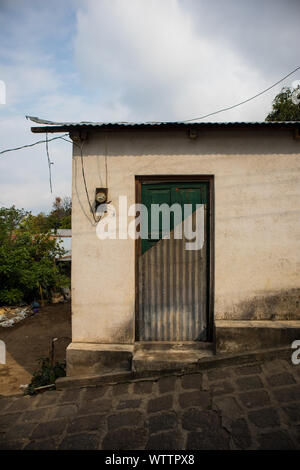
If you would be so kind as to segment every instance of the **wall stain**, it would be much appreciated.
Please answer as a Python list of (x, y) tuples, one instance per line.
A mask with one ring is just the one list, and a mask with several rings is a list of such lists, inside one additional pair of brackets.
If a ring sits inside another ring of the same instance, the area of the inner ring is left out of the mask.
[(270, 292), (256, 296), (232, 306), (230, 310), (225, 311), (222, 317), (226, 320), (300, 320), (300, 289), (293, 289), (283, 290), (271, 293)]

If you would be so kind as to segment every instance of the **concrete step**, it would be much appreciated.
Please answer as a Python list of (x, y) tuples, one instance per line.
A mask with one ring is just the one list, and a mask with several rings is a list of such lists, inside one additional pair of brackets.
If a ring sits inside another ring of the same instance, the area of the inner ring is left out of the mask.
[(139, 349), (134, 351), (132, 362), (132, 370), (135, 372), (146, 371), (181, 370), (189, 366), (197, 364), (201, 359), (208, 358), (215, 356), (211, 347), (210, 344), (207, 348), (189, 349), (159, 348), (155, 349), (153, 348)]
[(193, 351), (212, 349), (213, 347), (213, 343), (201, 341), (187, 341), (181, 342), (159, 341), (137, 341), (134, 346), (134, 351), (138, 352), (139, 351), (178, 351), (176, 352), (183, 351)]

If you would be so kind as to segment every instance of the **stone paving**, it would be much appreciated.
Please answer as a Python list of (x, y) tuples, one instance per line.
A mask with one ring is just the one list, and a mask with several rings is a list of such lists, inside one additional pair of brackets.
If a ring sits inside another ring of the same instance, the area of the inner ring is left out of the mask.
[(300, 449), (300, 366), (295, 366), (286, 360), (276, 360), (223, 367), (200, 372), (96, 387), (78, 388), (47, 392), (34, 397), (20, 397), (0, 398), (0, 449), (88, 449), (127, 450), (143, 449), (160, 450), (235, 449)]

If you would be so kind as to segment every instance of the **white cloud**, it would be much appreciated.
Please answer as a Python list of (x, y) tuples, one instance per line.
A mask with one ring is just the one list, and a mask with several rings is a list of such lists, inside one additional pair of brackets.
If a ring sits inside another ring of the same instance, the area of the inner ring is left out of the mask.
[(32, 63), (22, 61), (22, 63), (14, 63), (14, 65), (6, 65), (1, 67), (1, 78), (5, 81), (7, 93), (6, 104), (9, 106), (13, 106), (25, 101), (32, 101), (38, 99), (41, 94), (52, 92), (58, 89), (61, 84), (61, 79), (54, 71), (46, 67), (42, 67)]
[[(179, 120), (203, 114), (231, 104), (250, 96), (268, 85), (262, 73), (248, 64), (246, 59), (231, 49), (220, 38), (208, 37), (197, 30), (192, 16), (179, 0), (150, 0), (146, 2), (138, 0), (127, 2), (122, 0), (104, 1), (87, 0), (81, 7), (77, 15), (77, 35), (74, 43), (77, 63), (86, 86), (93, 86), (97, 94), (103, 83), (108, 90), (118, 91), (121, 102), (131, 109), (131, 119), (160, 120)], [(256, 114), (255, 119), (264, 119), (270, 99), (257, 101), (255, 114), (252, 109), (245, 107), (232, 114), (234, 119), (249, 120)], [(230, 112), (223, 116), (217, 116), (213, 120), (231, 120)]]
[[(63, 5), (57, 0), (50, 3), (31, 0), (25, 3), (14, 0), (1, 0), (0, 5), (0, 78), (7, 83), (7, 105), (0, 105), (0, 149), (15, 147), (41, 139), (43, 135), (30, 133), (30, 123), (25, 120), (25, 113), (59, 121), (182, 120), (199, 116), (233, 104), (262, 90), (297, 65), (298, 16), (299, 2), (293, 1), (289, 9), (284, 1), (249, 2), (243, 6), (236, 0), (219, 1), (185, 0), (64, 0)], [(0, 205), (15, 205), (36, 211), (43, 209), (49, 211), (54, 195), (70, 195), (71, 188), (71, 145), (62, 141), (54, 141), (50, 146), (51, 157), (54, 161), (53, 172), (54, 194), (50, 195), (46, 155), (44, 145), (0, 156)], [(272, 99), (282, 86), (280, 85), (267, 94), (235, 110), (213, 116), (207, 120), (263, 120), (270, 109)], [(289, 85), (300, 76), (295, 75), (285, 84)]]

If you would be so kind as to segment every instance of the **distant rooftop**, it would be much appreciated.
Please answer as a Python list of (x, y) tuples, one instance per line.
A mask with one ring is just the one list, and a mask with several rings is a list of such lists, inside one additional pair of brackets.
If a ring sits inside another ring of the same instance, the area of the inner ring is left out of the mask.
[(62, 247), (65, 251), (64, 255), (57, 258), (61, 261), (71, 261), (72, 255), (72, 229), (57, 229), (56, 233), (53, 233), (53, 237), (54, 237), (60, 241)]
[(72, 229), (57, 229), (55, 233), (54, 231), (54, 236), (59, 237), (71, 237), (72, 235)]

